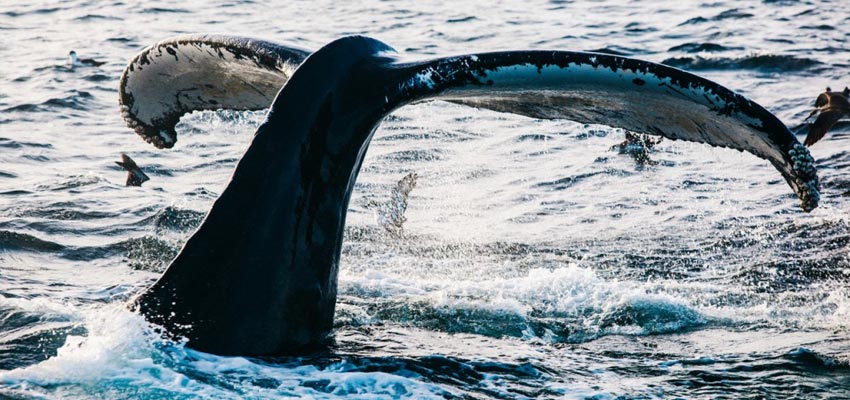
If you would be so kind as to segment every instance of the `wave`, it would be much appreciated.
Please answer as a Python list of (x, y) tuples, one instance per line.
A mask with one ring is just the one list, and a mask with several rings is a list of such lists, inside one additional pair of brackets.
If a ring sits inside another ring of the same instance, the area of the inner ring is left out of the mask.
[(387, 322), (452, 333), (471, 333), (493, 337), (511, 337), (540, 340), (552, 343), (581, 343), (609, 335), (645, 335), (687, 331), (707, 325), (712, 320), (690, 306), (668, 296), (646, 294), (640, 289), (599, 279), (591, 270), (570, 266), (553, 270), (532, 268), (525, 277), (443, 281), (408, 281), (372, 270), (361, 276), (341, 277), (341, 301), (338, 310), (337, 327), (366, 325)]
[(605, 47), (587, 50), (589, 52), (614, 55), (617, 56), (629, 56), (633, 54), (633, 51), (626, 51), (618, 47)]
[(740, 50), (742, 47), (729, 47), (710, 42), (690, 42), (675, 46), (668, 49), (668, 51), (673, 52), (680, 51), (690, 53), (713, 52), (721, 52), (733, 50)]
[(98, 14), (85, 14), (87, 15), (79, 16), (72, 19), (78, 21), (87, 21), (108, 20), (122, 20), (122, 18), (114, 16), (109, 16)]
[(679, 25), (680, 26), (688, 25), (699, 24), (711, 21), (721, 21), (729, 19), (746, 19), (750, 18), (754, 16), (753, 14), (741, 11), (738, 9), (731, 9), (722, 12), (710, 18), (700, 17), (695, 17), (687, 20)]
[(153, 8), (146, 8), (140, 11), (143, 13), (150, 13), (154, 14), (165, 13), (190, 13), (189, 9), (177, 8), (151, 7)]
[(23, 367), (43, 361), (55, 355), (55, 350), (63, 344), (66, 336), (70, 334), (84, 334), (84, 329), (72, 323), (68, 313), (72, 311), (66, 306), (59, 306), (42, 301), (10, 297), (0, 295), (0, 352), (0, 370), (9, 370)]
[(811, 25), (801, 26), (800, 29), (812, 30), (829, 31), (837, 30), (834, 26), (830, 25), (820, 24), (822, 25)]
[[(138, 270), (161, 272), (164, 268), (177, 254), (181, 245), (179, 241), (156, 236), (143, 236), (105, 244), (101, 246), (70, 246), (47, 240), (25, 233), (6, 230), (0, 230), (0, 251), (8, 251), (42, 253), (52, 253), (66, 260), (79, 261), (89, 261), (118, 256), (122, 256), (131, 268)], [(34, 223), (29, 226), (39, 226)]]
[(96, 175), (76, 175), (74, 176), (69, 176), (57, 182), (44, 183), (36, 185), (37, 191), (64, 191), (102, 183), (109, 183), (106, 179)]
[(517, 136), (513, 140), (513, 142), (518, 143), (529, 141), (541, 141), (545, 142), (546, 141), (552, 140), (555, 138), (553, 136), (546, 134), (525, 134)]
[(401, 127), (381, 128), (389, 133), (398, 130), (407, 130), (408, 132), (377, 135), (373, 140), (376, 142), (384, 142), (421, 140), (453, 142), (463, 142), (479, 138), (474, 134), (460, 130), (453, 130), (439, 129), (410, 132), (408, 127)]
[[(757, 245), (769, 247), (771, 257), (752, 259), (750, 263), (730, 277), (735, 282), (751, 285), (766, 293), (793, 290), (802, 286), (833, 282), (838, 283), (847, 282), (850, 278), (846, 272), (850, 266), (845, 250), (850, 246), (850, 224), (843, 220), (823, 220), (819, 221), (787, 223), (767, 223), (756, 226), (740, 227), (738, 231), (719, 240), (716, 244), (721, 251), (732, 251), (751, 248)], [(776, 271), (782, 271), (778, 277)]]
[[(87, 230), (78, 226), (63, 227), (55, 231), (51, 230), (49, 223), (56, 221), (86, 221), (107, 220), (115, 218), (120, 216), (120, 212), (111, 212), (89, 209), (83, 204), (70, 201), (60, 201), (56, 202), (42, 202), (36, 205), (28, 204), (26, 205), (20, 204), (6, 212), (8, 217), (21, 217), (22, 219), (20, 226), (35, 227), (39, 230), (49, 234), (54, 234), (61, 233), (70, 234), (79, 233)], [(0, 226), (1, 228), (6, 221), (4, 221)], [(48, 223), (48, 225), (41, 225), (44, 223)], [(24, 194), (29, 192), (15, 194)], [(38, 229), (44, 227), (45, 229)]]
[(420, 161), (435, 161), (443, 159), (446, 151), (438, 148), (432, 149), (419, 149), (403, 150), (381, 155), (375, 158), (377, 160), (381, 160), (381, 164), (394, 163), (404, 163)]
[(133, 238), (110, 246), (111, 248), (120, 250), (125, 252), (125, 258), (132, 269), (155, 272), (162, 272), (170, 261), (177, 256), (182, 243), (177, 243), (157, 237), (148, 236), (144, 236), (139, 238)]
[(754, 55), (737, 58), (726, 58), (722, 57), (714, 58), (708, 58), (699, 56), (691, 57), (674, 57), (663, 60), (662, 63), (668, 65), (688, 70), (736, 70), (740, 69), (757, 70), (769, 72), (793, 72), (806, 70), (823, 64), (816, 60), (808, 58), (803, 58), (787, 55), (769, 55)]
[(5, 108), (3, 112), (42, 112), (60, 109), (86, 110), (90, 101), (94, 96), (87, 91), (72, 90), (64, 97), (51, 98), (40, 103), (27, 103)]
[(66, 247), (58, 243), (46, 240), (40, 239), (32, 235), (12, 231), (0, 230), (0, 250), (26, 251), (41, 252), (58, 252), (66, 249)]
[[(392, 357), (332, 356), (319, 355), (312, 358), (284, 358), (273, 360), (255, 360), (239, 357), (220, 357), (186, 349), (182, 343), (165, 339), (139, 315), (128, 311), (120, 303), (83, 310), (80, 320), (86, 332), (70, 332), (63, 343), (53, 348), (54, 356), (40, 362), (0, 372), (0, 395), (12, 394), (23, 397), (98, 398), (144, 398), (179, 397), (227, 398), (240, 395), (251, 397), (263, 392), (264, 396), (306, 398), (333, 396), (366, 396), (377, 399), (458, 397), (456, 390), (444, 389), (437, 383), (422, 382), (419, 374), (430, 372), (458, 378), (469, 375), (469, 386), (475, 388), (488, 370), (493, 375), (516, 373), (535, 374), (533, 369), (523, 365), (498, 368), (484, 362), (473, 363), (469, 366), (462, 360), (440, 356), (423, 357), (418, 360)], [(448, 369), (462, 367), (454, 372)]]
[(0, 195), (10, 196), (27, 195), (32, 194), (32, 192), (31, 191), (23, 190), (6, 190), (8, 191), (4, 191), (0, 192)]
[(75, 247), (67, 246), (49, 251), (58, 252), (59, 256), (65, 259), (75, 261), (90, 261), (120, 256), (129, 267), (136, 270), (156, 272), (162, 272), (170, 261), (176, 256), (182, 243), (161, 237), (145, 235), (99, 246), (83, 246)]
[(579, 174), (562, 178), (552, 181), (541, 182), (536, 184), (535, 187), (548, 188), (552, 190), (559, 191), (567, 189), (589, 178), (602, 174), (606, 174), (611, 171), (601, 170), (599, 171), (591, 172)]
[(136, 38), (120, 37), (110, 37), (112, 38), (107, 38), (106, 41), (113, 42), (124, 43), (126, 44), (135, 43), (137, 39)]
[(168, 206), (152, 215), (140, 221), (137, 225), (146, 225), (153, 226), (156, 232), (160, 234), (170, 231), (185, 232), (195, 229), (199, 226), (206, 214), (205, 212), (188, 209), (184, 209), (172, 206)]
[(83, 79), (90, 82), (110, 82), (116, 80), (116, 78), (105, 74), (99, 73), (95, 73), (84, 76)]
[(8, 11), (0, 13), (0, 15), (4, 15), (10, 17), (19, 17), (34, 14), (47, 14), (54, 13), (61, 10), (65, 10), (68, 8), (61, 7), (63, 8), (57, 7), (49, 7), (47, 8), (40, 8), (32, 10), (22, 11)]
[(477, 20), (478, 18), (474, 16), (467, 16), (465, 17), (455, 18), (446, 20), (447, 23), (458, 23), (472, 21)]
[(840, 356), (833, 356), (822, 354), (818, 352), (804, 347), (800, 347), (786, 354), (785, 357), (810, 368), (825, 369), (831, 371), (845, 371), (850, 370), (850, 356), (846, 355)]
[(0, 148), (17, 149), (26, 147), (45, 148), (53, 148), (53, 145), (49, 143), (23, 142), (3, 137), (0, 137)]

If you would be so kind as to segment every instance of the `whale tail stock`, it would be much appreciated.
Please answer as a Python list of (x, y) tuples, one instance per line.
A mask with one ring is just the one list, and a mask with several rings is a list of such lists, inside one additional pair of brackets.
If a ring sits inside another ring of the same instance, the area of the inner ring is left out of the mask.
[[(806, 212), (818, 206), (818, 180), (809, 153), (777, 118), (753, 102), (713, 82), (667, 66), (604, 54), (558, 51), (529, 51), (486, 53), (414, 62), (398, 62), (391, 47), (371, 38), (348, 37), (333, 42), (307, 57), (277, 94), (267, 116), (235, 170), (230, 181), (198, 229), (158, 281), (133, 301), (133, 305), (152, 322), (188, 339), (189, 345), (205, 352), (235, 355), (270, 355), (302, 352), (321, 342), (332, 327), (336, 296), (338, 267), (348, 202), (372, 135), (384, 116), (409, 103), (433, 99), (538, 118), (559, 118), (623, 128), (631, 131), (737, 149), (768, 160), (782, 175), (799, 197)], [(170, 147), (177, 140), (174, 130), (158, 135), (162, 126), (170, 127), (190, 106), (182, 105), (172, 110), (159, 107), (160, 120), (140, 116), (154, 91), (143, 96), (121, 87), (125, 118), (143, 127), (139, 133), (163, 140), (150, 139), (159, 146)], [(209, 106), (208, 100), (230, 104), (240, 103), (223, 90), (196, 103)], [(122, 82), (131, 82), (138, 71), (125, 74)], [(192, 61), (203, 64), (202, 51)]]

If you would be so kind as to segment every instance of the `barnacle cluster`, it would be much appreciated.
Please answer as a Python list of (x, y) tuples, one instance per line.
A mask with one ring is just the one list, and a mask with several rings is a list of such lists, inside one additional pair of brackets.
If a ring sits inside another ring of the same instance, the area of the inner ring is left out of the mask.
[(814, 160), (806, 147), (797, 142), (788, 152), (792, 162), (792, 166), (796, 175), (795, 181), (799, 195), (801, 199), (801, 206), (804, 211), (810, 211), (817, 207), (819, 200), (819, 183), (814, 165)]
[(130, 110), (129, 106), (125, 105), (120, 105), (120, 111), (121, 115), (128, 127), (132, 129), (145, 141), (152, 144), (158, 148), (167, 148), (173, 146), (176, 141), (176, 135), (165, 130), (160, 130), (158, 135), (150, 133), (151, 129), (145, 126), (145, 124), (135, 119)]

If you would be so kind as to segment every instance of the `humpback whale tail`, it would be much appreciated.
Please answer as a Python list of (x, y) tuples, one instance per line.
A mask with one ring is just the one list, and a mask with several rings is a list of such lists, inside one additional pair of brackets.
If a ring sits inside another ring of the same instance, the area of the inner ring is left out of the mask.
[(131, 303), (149, 320), (186, 339), (193, 348), (218, 354), (255, 355), (298, 353), (318, 343), (331, 330), (336, 298), (338, 266), (348, 202), (372, 135), (384, 116), (407, 104), (433, 99), (538, 118), (558, 118), (617, 127), (632, 131), (747, 151), (772, 163), (800, 198), (805, 211), (818, 206), (818, 182), (811, 156), (783, 123), (759, 105), (715, 83), (672, 67), (617, 56), (569, 51), (523, 51), (484, 53), (412, 62), (397, 61), (394, 50), (377, 40), (357, 36), (338, 39), (305, 58), (304, 51), (244, 38), (200, 36), (169, 39), (146, 49), (130, 63), (121, 79), (120, 98), (124, 118), (142, 137), (159, 147), (172, 147), (177, 139), (174, 127), (181, 114), (197, 109), (231, 108), (257, 109), (272, 105), (228, 184), (201, 225), (158, 281)]

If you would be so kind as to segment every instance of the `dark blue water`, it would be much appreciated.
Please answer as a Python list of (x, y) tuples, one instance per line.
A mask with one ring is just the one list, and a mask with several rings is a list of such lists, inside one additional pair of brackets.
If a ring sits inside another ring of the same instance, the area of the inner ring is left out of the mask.
[[(141, 318), (122, 307), (130, 296), (153, 282), (195, 228), (231, 173), (264, 113), (207, 112), (185, 117), (179, 127), (181, 141), (173, 150), (157, 151), (125, 127), (118, 111), (116, 86), (123, 67), (143, 47), (178, 33), (215, 32), (251, 36), (312, 49), (343, 35), (371, 35), (414, 57), (510, 49), (595, 50), (662, 62), (702, 74), (759, 102), (793, 128), (803, 123), (819, 91), (850, 85), (850, 6), (845, 2), (807, 1), (717, 2), (652, 1), (639, 3), (534, 1), (480, 2), (313, 2), (193, 1), (179, 2), (5, 2), (0, 5), (0, 291), (0, 398), (272, 398), (276, 397), (433, 398), (850, 398), (850, 200), (850, 131), (845, 123), (812, 148), (822, 181), (823, 205), (810, 215), (800, 212), (791, 190), (768, 163), (744, 153), (664, 140), (650, 156), (658, 165), (642, 166), (608, 149), (622, 140), (622, 131), (561, 121), (541, 121), (438, 102), (402, 108), (384, 122), (372, 143), (350, 209), (342, 260), (334, 347), (309, 357), (256, 359), (211, 356), (162, 339)], [(371, 201), (386, 201), (394, 184), (409, 171), (418, 173), (402, 235), (390, 234), (378, 225)], [(141, 188), (124, 187), (124, 173), (113, 163), (125, 151), (153, 178)], [(67, 68), (65, 58), (70, 49), (108, 63), (98, 68)]]

